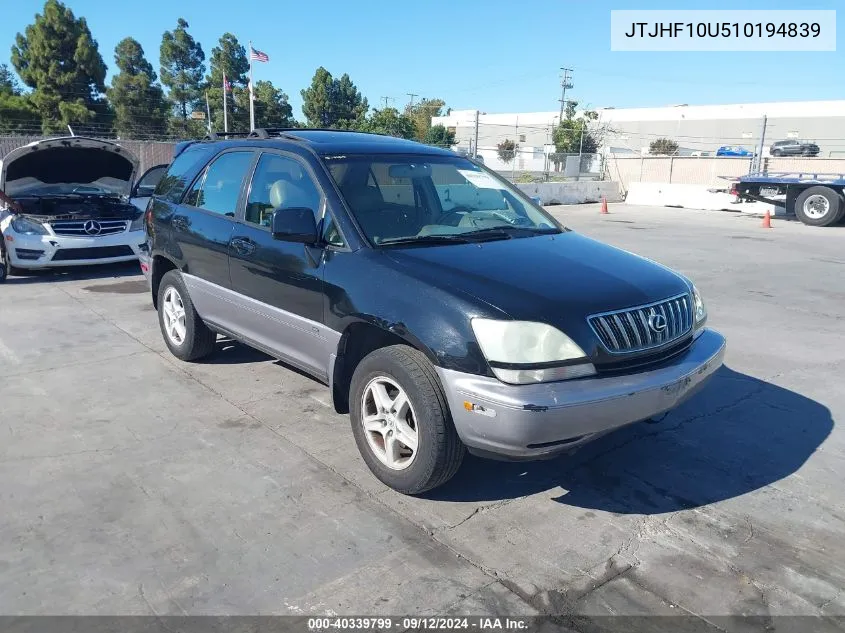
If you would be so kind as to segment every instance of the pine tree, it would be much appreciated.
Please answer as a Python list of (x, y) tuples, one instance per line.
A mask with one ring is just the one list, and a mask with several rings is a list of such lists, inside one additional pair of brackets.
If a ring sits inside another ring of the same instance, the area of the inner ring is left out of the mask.
[(128, 36), (115, 47), (115, 60), (119, 73), (114, 76), (108, 94), (111, 105), (114, 110), (114, 129), (120, 136), (130, 138), (160, 138), (166, 134), (168, 116), (170, 107), (166, 100), (162, 88), (156, 83), (157, 77), (152, 66), (145, 57), (141, 44)]
[(187, 136), (197, 136), (204, 133), (204, 126), (197, 122), (189, 119), (190, 113), (197, 108), (204, 110), (204, 99), (202, 83), (205, 57), (202, 47), (188, 32), (189, 24), (183, 19), (179, 17), (176, 28), (172, 31), (167, 31), (163, 34), (160, 49), (160, 73), (162, 83), (168, 88), (170, 101), (174, 104), (175, 116), (172, 127), (174, 132)]
[(57, 0), (46, 0), (42, 14), (36, 14), (34, 23), (26, 27), (24, 34), (18, 33), (12, 51), (12, 63), (24, 83), (32, 89), (31, 102), (40, 116), (44, 133), (63, 131), (68, 124), (93, 121), (106, 110), (100, 96), (105, 90), (106, 67), (84, 18), (76, 18), (71, 10)]

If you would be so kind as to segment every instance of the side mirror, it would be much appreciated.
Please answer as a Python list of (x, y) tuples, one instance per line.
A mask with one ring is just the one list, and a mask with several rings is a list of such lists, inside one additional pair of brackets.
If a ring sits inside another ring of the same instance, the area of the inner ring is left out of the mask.
[(273, 213), (271, 223), (271, 230), (273, 238), (282, 241), (294, 242), (312, 245), (318, 243), (318, 234), (316, 221), (313, 209), (302, 207), (294, 207), (296, 208), (276, 209)]
[(531, 197), (531, 199), (533, 202), (539, 206), (542, 206), (542, 200), (540, 197), (534, 196), (536, 197)]

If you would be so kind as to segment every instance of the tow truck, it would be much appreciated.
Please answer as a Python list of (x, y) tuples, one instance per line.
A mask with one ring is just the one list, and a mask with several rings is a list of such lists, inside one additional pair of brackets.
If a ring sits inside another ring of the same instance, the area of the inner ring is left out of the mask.
[(763, 172), (750, 173), (735, 180), (730, 191), (740, 201), (759, 201), (786, 208), (786, 214), (793, 214), (805, 225), (824, 227), (834, 225), (845, 216), (845, 174), (834, 174), (791, 172)]

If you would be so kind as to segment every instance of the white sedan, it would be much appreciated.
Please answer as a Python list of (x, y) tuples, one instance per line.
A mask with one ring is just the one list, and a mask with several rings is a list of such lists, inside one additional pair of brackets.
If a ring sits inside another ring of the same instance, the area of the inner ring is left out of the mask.
[[(149, 196), (167, 167), (156, 166), (143, 175), (134, 191), (132, 187), (138, 164), (134, 156), (118, 144), (84, 137), (65, 137), (38, 141), (11, 151), (0, 163), (0, 189), (20, 204), (24, 210), (16, 212), (5, 210), (0, 215), (0, 230), (3, 236), (5, 264), (9, 275), (21, 270), (119, 262), (137, 260), (145, 245), (143, 214)], [(137, 193), (141, 198), (130, 196)]]

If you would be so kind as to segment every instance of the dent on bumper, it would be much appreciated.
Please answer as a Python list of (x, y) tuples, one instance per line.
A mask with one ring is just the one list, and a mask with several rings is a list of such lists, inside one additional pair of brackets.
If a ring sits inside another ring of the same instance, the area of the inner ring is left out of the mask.
[[(662, 414), (674, 408), (697, 392), (722, 365), (725, 351), (725, 338), (716, 331), (705, 329), (685, 354), (656, 369), (632, 374), (528, 385), (508, 385), (492, 378), (437, 368), (458, 433), (465, 444), (476, 451), (514, 458), (541, 458), (569, 450), (616, 428)], [(483, 407), (483, 412), (465, 409), (465, 401)]]

